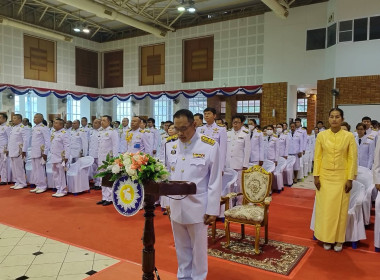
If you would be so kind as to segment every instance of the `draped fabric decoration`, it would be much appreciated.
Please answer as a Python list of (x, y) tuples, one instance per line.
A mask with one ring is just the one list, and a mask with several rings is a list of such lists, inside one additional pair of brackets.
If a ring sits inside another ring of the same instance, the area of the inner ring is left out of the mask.
[(112, 100), (114, 97), (122, 101), (126, 101), (133, 96), (136, 100), (141, 100), (147, 97), (154, 99), (158, 99), (162, 96), (166, 96), (171, 99), (174, 99), (183, 94), (187, 98), (192, 98), (200, 94), (201, 94), (207, 97), (211, 97), (217, 94), (222, 94), (226, 96), (231, 96), (239, 93), (252, 94), (256, 94), (262, 89), (262, 85), (238, 87), (229, 87), (206, 89), (185, 90), (171, 91), (140, 92), (122, 93), (108, 94), (110, 95), (70, 91), (41, 88), (22, 86), (18, 86), (6, 84), (0, 84), (0, 93), (8, 89), (18, 95), (23, 95), (32, 92), (41, 97), (46, 97), (52, 94), (61, 99), (67, 97), (69, 94), (74, 100), (79, 100), (86, 97), (91, 101), (95, 101), (101, 99), (107, 102)]

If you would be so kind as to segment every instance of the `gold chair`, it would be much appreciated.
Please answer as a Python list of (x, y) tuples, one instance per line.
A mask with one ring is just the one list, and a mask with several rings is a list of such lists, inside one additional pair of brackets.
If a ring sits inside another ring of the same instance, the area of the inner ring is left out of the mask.
[[(228, 194), (225, 198), (226, 207), (225, 216), (225, 229), (227, 240), (227, 246), (230, 246), (230, 223), (241, 223), (241, 236), (243, 240), (245, 238), (244, 227), (245, 224), (250, 225), (254, 225), (256, 230), (255, 239), (255, 253), (259, 254), (259, 250), (260, 230), (261, 226), (265, 226), (265, 244), (268, 244), (268, 212), (270, 201), (271, 203), (270, 191), (272, 183), (272, 177), (270, 173), (258, 165), (255, 165), (247, 170), (243, 170), (242, 175), (242, 187), (243, 193), (238, 194), (234, 193)], [(235, 197), (243, 194), (243, 204), (241, 205), (230, 208), (229, 205), (229, 198)]]

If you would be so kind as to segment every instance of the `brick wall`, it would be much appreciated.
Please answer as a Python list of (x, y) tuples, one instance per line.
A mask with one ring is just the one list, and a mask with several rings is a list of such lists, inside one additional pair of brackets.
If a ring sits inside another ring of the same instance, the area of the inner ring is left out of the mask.
[(339, 96), (336, 99), (336, 105), (345, 104), (376, 104), (380, 103), (380, 75), (376, 75), (374, 76), (364, 76), (348, 77), (336, 78), (336, 88), (338, 88), (340, 92)]
[(313, 94), (314, 95), (310, 95), (307, 99), (307, 130), (309, 135), (316, 125), (316, 119), (317, 101), (317, 95)]
[[(285, 82), (281, 82), (279, 83), (275, 83), (263, 84), (261, 104), (261, 126), (272, 124), (276, 124), (280, 122), (285, 122), (287, 117), (287, 90), (288, 84)], [(275, 117), (273, 117), (273, 109), (275, 109)]]
[(328, 119), (328, 114), (333, 105), (332, 100), (332, 96), (331, 91), (334, 87), (334, 79), (329, 79), (325, 80), (318, 80), (317, 83), (317, 102), (316, 121), (320, 121), (321, 120), (323, 121), (325, 126), (329, 128)]

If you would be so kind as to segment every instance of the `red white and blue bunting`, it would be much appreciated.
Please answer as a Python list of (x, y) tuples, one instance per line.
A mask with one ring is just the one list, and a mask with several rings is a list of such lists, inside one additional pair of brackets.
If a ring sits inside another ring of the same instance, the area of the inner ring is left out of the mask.
[(162, 96), (166, 96), (171, 99), (174, 99), (181, 95), (185, 96), (187, 98), (192, 98), (200, 94), (204, 95), (206, 97), (211, 97), (215, 95), (220, 94), (227, 96), (231, 96), (238, 93), (251, 94), (256, 94), (262, 89), (261, 85), (254, 86), (234, 87), (229, 87), (206, 89), (185, 90), (171, 91), (140, 92), (122, 93), (116, 93), (107, 95), (105, 94), (99, 94), (79, 92), (60, 90), (56, 90), (26, 86), (18, 86), (7, 84), (0, 84), (0, 93), (8, 89), (15, 94), (22, 95), (32, 92), (41, 97), (46, 97), (52, 94), (59, 98), (66, 98), (69, 94), (74, 100), (79, 100), (86, 97), (91, 101), (95, 101), (101, 99), (107, 102), (112, 100), (114, 97), (122, 101), (126, 101), (133, 96), (136, 100), (141, 100), (147, 97), (154, 99), (158, 99)]

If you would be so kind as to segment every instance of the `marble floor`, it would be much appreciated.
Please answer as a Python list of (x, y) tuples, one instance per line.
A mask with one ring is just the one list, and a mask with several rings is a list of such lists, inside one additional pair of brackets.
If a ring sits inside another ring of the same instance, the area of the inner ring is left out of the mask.
[(31, 233), (1, 224), (0, 225), (0, 280), (12, 279), (21, 280), (27, 279), (34, 280), (75, 280), (84, 279), (110, 266), (119, 262), (119, 260), (115, 259), (87, 250)]

